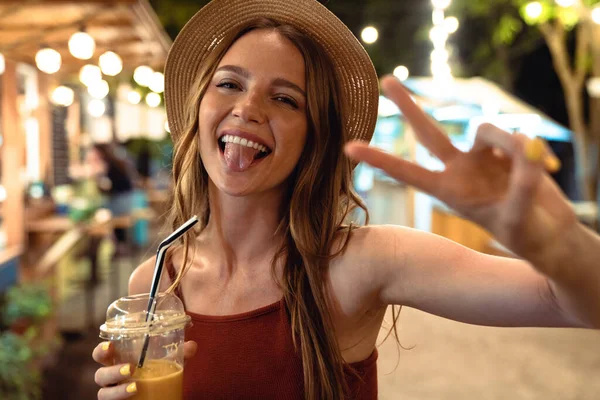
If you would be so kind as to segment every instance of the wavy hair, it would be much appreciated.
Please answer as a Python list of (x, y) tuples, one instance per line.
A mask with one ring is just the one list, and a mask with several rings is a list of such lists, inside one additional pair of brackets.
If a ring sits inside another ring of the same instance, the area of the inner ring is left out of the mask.
[[(332, 62), (324, 49), (296, 28), (271, 19), (260, 18), (239, 27), (225, 36), (202, 64), (186, 105), (186, 127), (174, 142), (173, 172), (174, 182), (173, 201), (169, 219), (174, 229), (194, 214), (200, 217), (199, 230), (205, 229), (211, 216), (208, 195), (208, 176), (198, 152), (198, 112), (200, 103), (220, 61), (234, 42), (248, 32), (258, 29), (272, 29), (293, 43), (304, 57), (306, 67), (308, 132), (306, 145), (297, 165), (289, 178), (277, 232), (284, 239), (272, 262), (271, 271), (283, 292), (292, 327), (294, 345), (300, 350), (303, 366), (305, 397), (310, 400), (327, 399), (342, 399), (347, 388), (343, 367), (344, 363), (334, 330), (330, 311), (330, 300), (327, 283), (327, 271), (330, 260), (341, 253), (347, 245), (353, 226), (345, 223), (352, 211), (359, 207), (368, 215), (366, 207), (353, 189), (351, 178), (353, 165), (343, 154), (343, 145), (349, 139), (342, 122), (346, 117)], [(176, 287), (191, 264), (188, 256), (198, 231), (186, 235), (183, 241), (184, 261), (169, 291)], [(340, 233), (343, 238), (341, 249), (333, 254), (333, 242)], [(275, 267), (279, 263), (284, 263), (283, 278), (277, 277)]]

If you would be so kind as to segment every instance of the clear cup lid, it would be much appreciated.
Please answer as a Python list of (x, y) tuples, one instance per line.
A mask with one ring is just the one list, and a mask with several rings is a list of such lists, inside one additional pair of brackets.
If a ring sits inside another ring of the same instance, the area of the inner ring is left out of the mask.
[(124, 297), (115, 301), (108, 307), (106, 315), (106, 321), (100, 328), (100, 338), (109, 340), (119, 338), (137, 336), (148, 334), (153, 335), (163, 334), (169, 331), (183, 329), (189, 326), (191, 318), (185, 312), (183, 304), (179, 298), (173, 294), (169, 293), (159, 293), (155, 298), (157, 303), (154, 314), (154, 318), (147, 322), (149, 293)]

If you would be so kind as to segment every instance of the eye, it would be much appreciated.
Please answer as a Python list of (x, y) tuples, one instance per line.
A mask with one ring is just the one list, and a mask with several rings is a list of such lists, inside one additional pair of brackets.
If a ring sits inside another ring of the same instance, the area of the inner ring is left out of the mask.
[(296, 101), (290, 97), (286, 96), (279, 96), (275, 97), (275, 100), (286, 104), (296, 109), (298, 108), (298, 105)]
[(235, 89), (239, 89), (239, 85), (237, 83), (230, 81), (221, 81), (223, 82), (219, 82), (216, 86), (219, 88), (222, 88), (231, 90)]

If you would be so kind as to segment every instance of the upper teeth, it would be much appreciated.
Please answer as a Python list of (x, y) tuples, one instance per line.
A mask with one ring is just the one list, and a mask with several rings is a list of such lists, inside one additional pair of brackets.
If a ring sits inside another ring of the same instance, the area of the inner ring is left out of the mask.
[(262, 152), (267, 152), (267, 148), (263, 145), (254, 142), (238, 136), (230, 135), (225, 135), (221, 137), (221, 141), (225, 143), (231, 142), (232, 143), (256, 149)]

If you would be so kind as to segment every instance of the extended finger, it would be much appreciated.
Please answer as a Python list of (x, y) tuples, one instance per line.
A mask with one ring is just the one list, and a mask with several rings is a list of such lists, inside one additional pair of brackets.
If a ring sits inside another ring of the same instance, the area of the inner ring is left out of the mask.
[(121, 364), (113, 366), (107, 367), (103, 367), (98, 369), (95, 374), (95, 382), (100, 386), (104, 387), (121, 383), (125, 380), (130, 378), (133, 373), (133, 369), (130, 364)]
[(345, 150), (346, 154), (351, 158), (357, 161), (363, 161), (377, 168), (384, 170), (387, 174), (396, 179), (427, 193), (435, 195), (435, 191), (438, 185), (439, 174), (420, 167), (415, 164), (394, 156), (372, 147), (363, 142), (352, 142), (346, 145)]
[(97, 345), (94, 349), (92, 355), (93, 359), (97, 362), (103, 365), (112, 365), (113, 351), (113, 347), (111, 343), (107, 341), (108, 342), (103, 342)]
[(518, 139), (513, 134), (509, 133), (490, 123), (482, 123), (477, 130), (472, 150), (477, 151), (489, 148), (499, 148), (506, 154), (512, 157), (519, 149)]
[(137, 393), (137, 387), (135, 382), (132, 382), (112, 387), (104, 388), (100, 389), (98, 393), (98, 400), (116, 400), (125, 399), (129, 398), (133, 396)]
[[(483, 123), (478, 127), (472, 150), (473, 151), (479, 151), (487, 148), (498, 149), (512, 158), (523, 151), (520, 141), (527, 136), (517, 133), (513, 134), (509, 133), (494, 125), (489, 123)], [(543, 149), (540, 146), (540, 150), (543, 150), (543, 154), (541, 155), (545, 169), (553, 173), (560, 169), (561, 163), (549, 146), (544, 143)]]
[(400, 82), (394, 76), (387, 76), (381, 79), (381, 85), (385, 96), (393, 101), (400, 109), (413, 128), (420, 143), (432, 152), (438, 158), (442, 161), (447, 161), (454, 157), (459, 151), (452, 144), (449, 138), (431, 118), (413, 101), (408, 92)]

